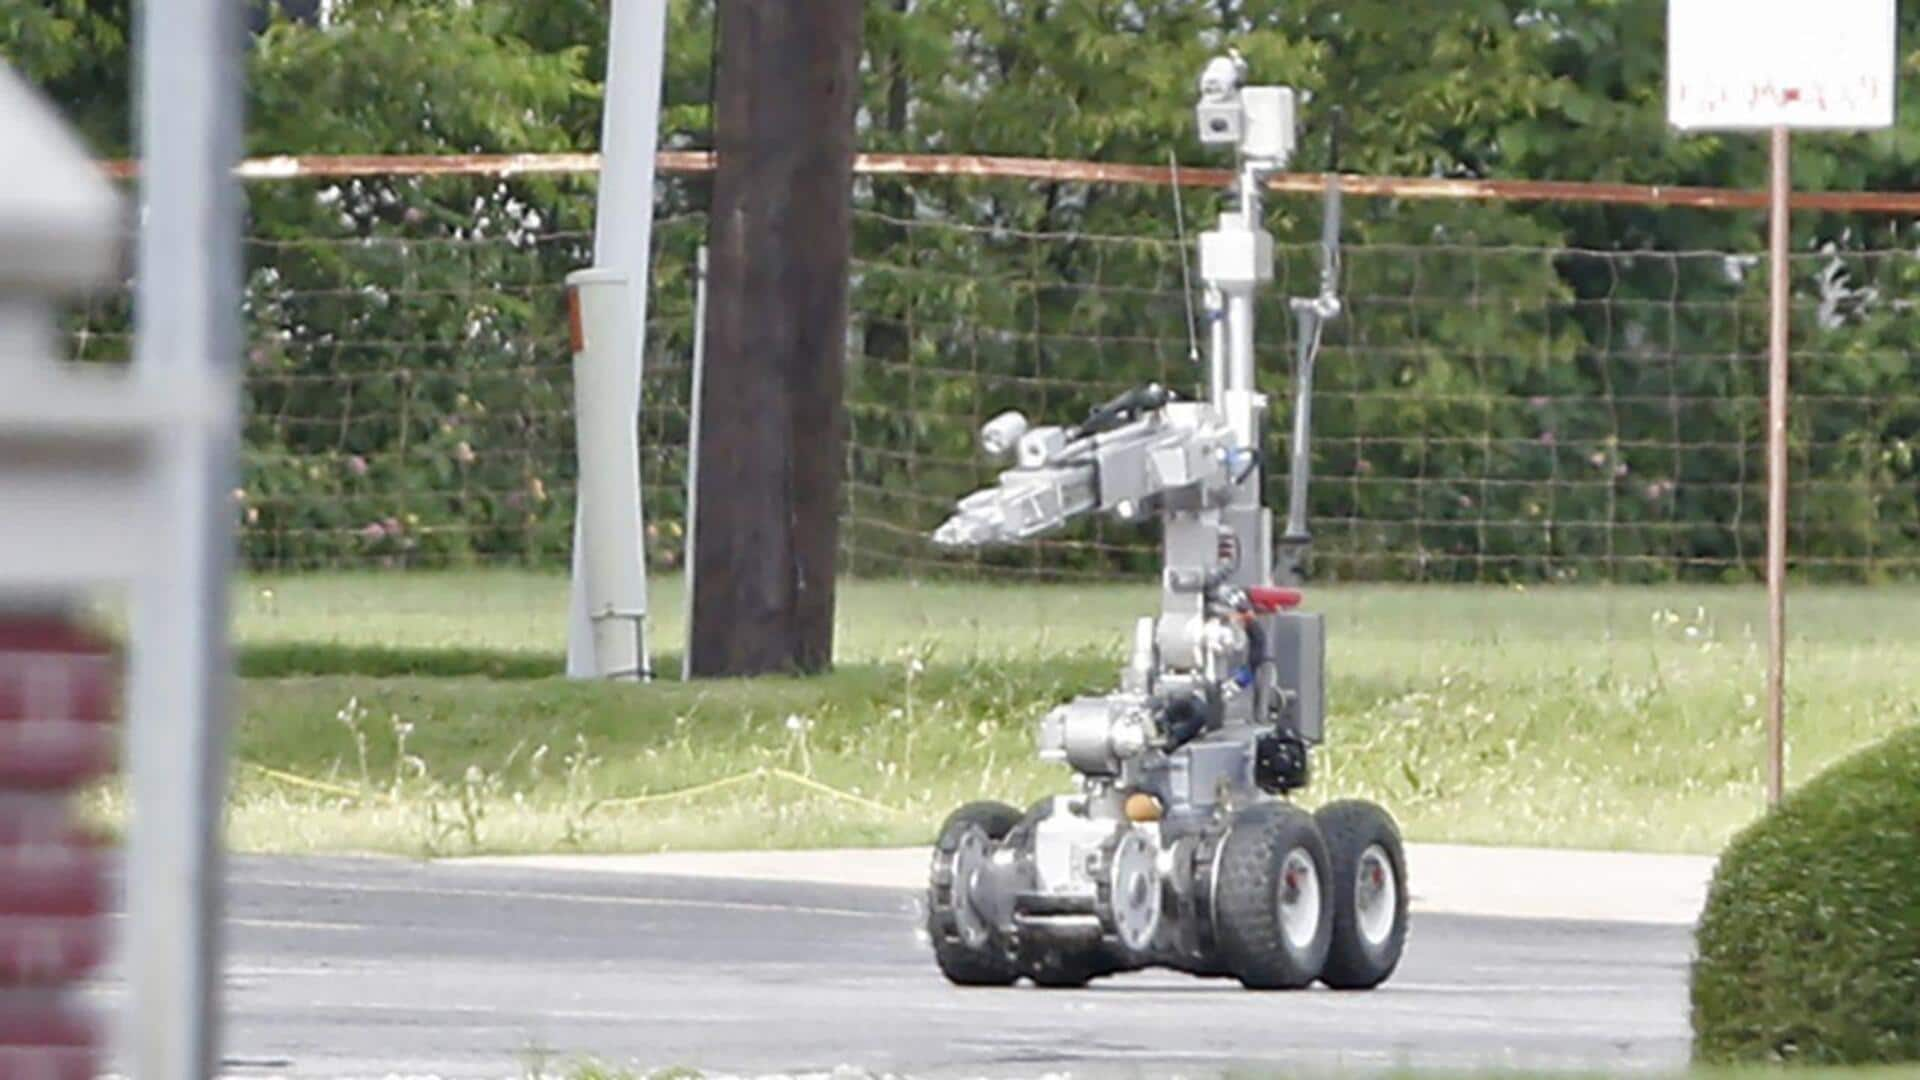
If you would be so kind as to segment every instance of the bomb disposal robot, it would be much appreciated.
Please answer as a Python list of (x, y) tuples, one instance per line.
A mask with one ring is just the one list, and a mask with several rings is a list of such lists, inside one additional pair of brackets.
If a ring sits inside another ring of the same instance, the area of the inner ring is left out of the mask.
[[(1119, 691), (1056, 707), (1039, 725), (1040, 756), (1076, 770), (1080, 792), (1046, 800), (1025, 814), (1001, 803), (974, 803), (956, 810), (941, 829), (931, 867), (929, 930), (939, 967), (955, 984), (1007, 985), (1024, 976), (1043, 986), (1076, 986), (1106, 974), (1155, 965), (1238, 979), (1248, 988), (1372, 988), (1395, 970), (1407, 935), (1407, 878), (1398, 829), (1382, 808), (1359, 801), (1335, 802), (1312, 815), (1280, 798), (1308, 782), (1308, 749), (1323, 737), (1323, 616), (1299, 612), (1300, 593), (1276, 584), (1271, 518), (1261, 501), (1266, 399), (1254, 389), (1254, 292), (1272, 278), (1272, 239), (1262, 227), (1262, 188), (1294, 150), (1294, 93), (1288, 88), (1243, 86), (1245, 65), (1233, 55), (1213, 60), (1203, 73), (1197, 116), (1203, 143), (1234, 146), (1238, 162), (1231, 205), (1198, 243), (1209, 337), (1210, 391), (1206, 401), (1184, 402), (1157, 385), (1135, 389), (1098, 408), (1078, 427), (1033, 427), (1017, 413), (1002, 414), (981, 431), (984, 451), (1018, 456), (994, 487), (968, 496), (934, 536), (942, 546), (966, 547), (1026, 540), (1095, 510), (1126, 520), (1161, 519), (1164, 566), (1160, 615), (1139, 620)], [(1308, 541), (1305, 522), (1312, 372), (1322, 325), (1341, 311), (1337, 294), (1338, 190), (1330, 183), (1320, 295), (1293, 302), (1299, 330), (1288, 521), (1278, 544), (1281, 579), (1297, 584)]]

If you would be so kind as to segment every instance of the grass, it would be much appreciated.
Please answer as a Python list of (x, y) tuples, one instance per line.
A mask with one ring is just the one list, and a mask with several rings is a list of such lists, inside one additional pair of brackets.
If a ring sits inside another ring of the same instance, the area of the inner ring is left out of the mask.
[[(1155, 603), (1150, 588), (846, 582), (841, 591), (837, 670), (830, 676), (628, 686), (581, 685), (558, 680), (567, 588), (558, 574), (337, 574), (246, 581), (237, 586), (233, 613), (244, 671), (236, 749), (241, 759), (341, 786), (334, 795), (294, 788), (244, 767), (237, 775), (229, 832), (249, 850), (375, 850), (413, 853), (885, 844), (924, 841), (949, 807), (984, 795), (1019, 802), (1067, 787), (1067, 774), (1033, 760), (1031, 724), (1056, 701), (1111, 686), (1131, 622)], [(1759, 590), (1726, 588), (1485, 588), (1336, 586), (1310, 590), (1312, 605), (1329, 613), (1332, 714), (1312, 796), (1368, 796), (1389, 805), (1415, 840), (1712, 852), (1759, 811), (1763, 759), (1764, 599)], [(1804, 779), (1837, 757), (1920, 717), (1911, 674), (1920, 662), (1920, 589), (1803, 588), (1791, 602), (1789, 778)], [(899, 810), (891, 814), (763, 779), (681, 802), (623, 807), (608, 798), (665, 791), (762, 767), (786, 769)], [(656, 581), (654, 640), (669, 654), (681, 639), (680, 584)]]
[[(556, 674), (561, 668), (566, 628), (567, 581), (549, 573), (486, 571), (459, 573), (353, 573), (246, 579), (236, 585), (231, 602), (236, 640), (260, 675), (333, 673), (344, 665), (328, 657), (390, 651), (405, 656), (419, 674), (467, 674), (478, 657), (502, 657)], [(949, 655), (999, 657), (1044, 651), (1114, 650), (1124, 641), (1134, 619), (1155, 603), (1153, 590), (1140, 586), (1058, 587), (981, 586), (971, 584), (850, 581), (840, 587), (836, 648), (843, 664), (892, 660), (902, 647), (934, 647)], [(682, 579), (656, 576), (652, 584), (652, 632), (662, 673), (675, 673), (684, 632)]]

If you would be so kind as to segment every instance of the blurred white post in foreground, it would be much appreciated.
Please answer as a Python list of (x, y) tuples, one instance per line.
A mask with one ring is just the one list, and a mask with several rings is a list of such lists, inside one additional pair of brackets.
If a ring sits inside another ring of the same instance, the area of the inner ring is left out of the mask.
[(0, 132), (8, 159), (0, 171), (0, 1077), (91, 1078), (99, 1069), (100, 1036), (78, 990), (106, 950), (108, 865), (74, 824), (73, 792), (112, 770), (116, 694), (111, 643), (84, 627), (84, 604), (93, 588), (125, 582), (141, 566), (143, 492), (152, 414), (116, 371), (62, 364), (57, 305), (87, 288), (107, 283), (117, 267), (123, 218), (114, 191), (54, 110), (0, 59)]
[(132, 808), (128, 854), (126, 960), (131, 998), (130, 1061), (137, 1080), (196, 1080), (213, 1075), (218, 1061), (219, 924), (222, 907), (220, 809), (224, 801), (230, 667), (226, 625), (236, 467), (237, 378), (240, 349), (240, 191), (233, 173), (241, 151), (241, 64), (245, 6), (228, 0), (145, 0), (136, 25), (141, 206), (135, 305), (135, 375), (142, 396), (178, 409), (155, 433), (144, 545), (148, 560), (133, 589), (128, 694)]
[[(625, 410), (616, 416), (609, 410), (575, 414), (580, 446), (632, 444), (637, 459), (637, 430), (645, 340), (654, 181), (666, 32), (667, 0), (612, 0), (595, 233), (595, 269), (625, 275), (630, 341), (609, 346), (605, 353), (618, 366), (600, 383), (618, 394)], [(595, 614), (624, 604), (613, 583), (596, 583), (587, 550), (590, 546), (633, 562), (640, 581), (635, 621), (643, 679), (652, 675), (644, 623), (648, 604), (645, 574), (644, 518), (636, 488), (633, 514), (599, 514), (588, 508), (588, 483), (584, 475), (577, 487), (566, 673), (573, 678), (618, 677), (622, 672), (604, 667), (595, 655)], [(617, 532), (588, 540), (583, 533), (597, 521)], [(597, 427), (608, 417), (622, 426), (610, 432)]]

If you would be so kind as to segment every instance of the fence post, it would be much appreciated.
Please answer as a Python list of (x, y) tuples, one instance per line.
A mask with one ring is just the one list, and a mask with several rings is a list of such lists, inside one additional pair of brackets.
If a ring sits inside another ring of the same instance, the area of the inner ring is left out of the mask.
[(1772, 129), (1770, 152), (1770, 334), (1767, 457), (1767, 484), (1768, 488), (1766, 573), (1768, 594), (1767, 759), (1767, 802), (1772, 807), (1784, 798), (1784, 745), (1786, 638), (1785, 611), (1788, 483), (1788, 382), (1791, 288), (1789, 262), (1791, 169), (1789, 128), (1778, 124)]
[(705, 357), (705, 315), (707, 306), (709, 250), (703, 243), (696, 253), (696, 269), (692, 363), (689, 399), (689, 432), (684, 506), (683, 587), (683, 618), (684, 626), (681, 677), (684, 682), (692, 678), (692, 613), (697, 587), (695, 569), (697, 546), (698, 495), (701, 428), (700, 403), (703, 397)]

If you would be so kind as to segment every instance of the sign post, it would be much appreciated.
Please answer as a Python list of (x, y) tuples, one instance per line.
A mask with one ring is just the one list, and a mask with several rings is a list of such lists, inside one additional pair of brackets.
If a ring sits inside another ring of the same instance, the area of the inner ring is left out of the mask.
[(1784, 794), (1785, 595), (1788, 483), (1788, 426), (1790, 295), (1789, 259), (1791, 168), (1790, 129), (1778, 123), (1771, 130), (1769, 198), (1770, 236), (1769, 361), (1767, 429), (1767, 506), (1768, 672), (1766, 692), (1768, 754), (1767, 797), (1769, 806), (1778, 805)]
[(1894, 120), (1896, 0), (1831, 0), (1817, 5), (1798, 0), (1669, 0), (1668, 121), (1683, 131), (1770, 130), (1770, 344), (1767, 437), (1767, 561), (1769, 660), (1767, 687), (1768, 803), (1776, 806), (1784, 794), (1785, 591), (1788, 482), (1787, 451), (1790, 323), (1789, 228), (1791, 130), (1865, 130), (1889, 128)]

